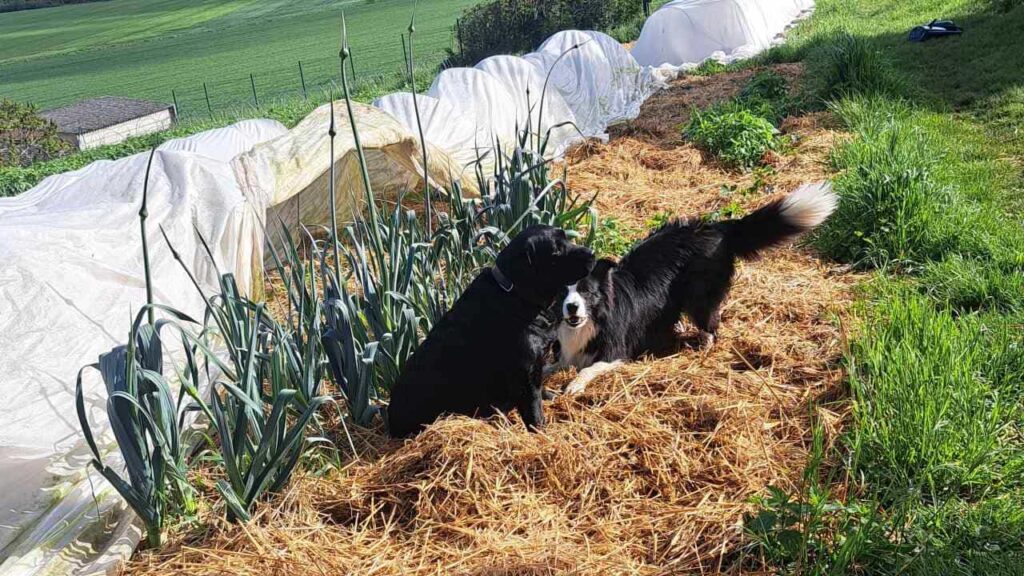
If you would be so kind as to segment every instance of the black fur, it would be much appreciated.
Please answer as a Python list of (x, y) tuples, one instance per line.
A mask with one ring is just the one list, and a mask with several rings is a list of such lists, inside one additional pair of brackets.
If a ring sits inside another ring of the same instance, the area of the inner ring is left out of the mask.
[(574, 245), (560, 229), (540, 225), (529, 227), (514, 238), (497, 257), (496, 265), (514, 286), (510, 292), (502, 288), (489, 269), (475, 278), (451, 309), (434, 327), (407, 363), (393, 390), (388, 410), (390, 434), (394, 437), (404, 437), (416, 433), (443, 414), (460, 414), (483, 417), (516, 408), (529, 428), (535, 428), (544, 425), (542, 406), (542, 371), (552, 338), (551, 328), (537, 321), (539, 313), (551, 307), (563, 287), (585, 277), (594, 266), (594, 256), (588, 249)]
[(736, 260), (753, 258), (762, 250), (807, 230), (785, 216), (782, 200), (772, 203), (741, 219), (711, 223), (698, 219), (673, 221), (653, 232), (617, 263), (607, 259), (600, 260), (590, 275), (575, 286), (585, 305), (592, 326), (571, 327), (572, 311), (563, 310), (563, 318), (558, 330), (561, 352), (560, 367), (575, 366), (580, 370), (596, 362), (635, 359), (646, 354), (662, 355), (676, 351), (680, 345), (675, 326), (683, 313), (701, 330), (702, 342), (711, 343), (719, 326), (721, 306), (731, 287)]

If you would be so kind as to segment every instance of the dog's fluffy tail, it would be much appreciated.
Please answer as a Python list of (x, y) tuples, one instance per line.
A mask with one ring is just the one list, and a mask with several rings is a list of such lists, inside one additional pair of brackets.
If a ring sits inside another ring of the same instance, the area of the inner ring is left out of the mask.
[(740, 219), (725, 222), (727, 240), (732, 251), (738, 258), (754, 258), (762, 250), (813, 229), (825, 221), (837, 206), (837, 198), (827, 181), (803, 185), (786, 197), (771, 203)]

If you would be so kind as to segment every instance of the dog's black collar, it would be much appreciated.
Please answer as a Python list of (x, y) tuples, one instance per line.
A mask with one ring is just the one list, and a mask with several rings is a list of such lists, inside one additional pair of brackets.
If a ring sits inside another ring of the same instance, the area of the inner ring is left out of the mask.
[(500, 288), (507, 293), (511, 293), (515, 287), (513, 283), (496, 265), (491, 267), (491, 273)]
[(499, 288), (504, 292), (516, 297), (524, 303), (537, 309), (539, 314), (547, 308), (547, 304), (539, 303), (528, 297), (520, 291), (516, 290), (513, 282), (495, 265), (490, 268), (491, 274)]

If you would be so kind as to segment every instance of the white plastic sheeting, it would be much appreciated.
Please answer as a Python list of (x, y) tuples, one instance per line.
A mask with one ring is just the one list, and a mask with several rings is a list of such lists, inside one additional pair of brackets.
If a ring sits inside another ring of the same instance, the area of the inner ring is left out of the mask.
[[(477, 143), (480, 139), (475, 123), (460, 113), (447, 102), (419, 93), (416, 97), (420, 120), (425, 140), (436, 148), (447, 151), (453, 165), (453, 176), (457, 177), (473, 173), (472, 166), (478, 159)], [(412, 93), (401, 92), (387, 95), (373, 101), (373, 106), (390, 114), (410, 130), (418, 134), (419, 130), (417, 123)], [(467, 182), (472, 179), (464, 178)]]
[(814, 7), (813, 0), (676, 0), (663, 6), (648, 18), (632, 51), (638, 63), (645, 66), (684, 69), (695, 67), (707, 59), (713, 59), (726, 63), (752, 56), (772, 45), (790, 24)]
[(473, 124), (476, 130), (474, 145), (482, 150), (490, 150), (496, 141), (505, 146), (509, 145), (515, 137), (516, 117), (516, 104), (512, 95), (498, 79), (484, 71), (472, 68), (453, 68), (442, 71), (436, 78), (426, 94), (446, 103)]
[(557, 88), (552, 85), (545, 90), (546, 77), (542, 70), (526, 59), (508, 55), (491, 56), (477, 64), (476, 68), (490, 74), (503, 84), (516, 103), (516, 119), (519, 129), (529, 128), (531, 132), (549, 138), (548, 145), (553, 156), (561, 155), (568, 146), (579, 139), (579, 134), (575, 127), (575, 116)]
[(584, 136), (606, 139), (608, 125), (636, 117), (641, 104), (657, 87), (650, 76), (620, 44), (603, 33), (571, 30), (556, 33), (544, 42), (538, 50), (523, 57), (551, 77), (551, 83), (560, 93), (574, 114), (577, 127)]
[[(563, 31), (553, 35), (534, 52), (521, 57), (497, 56), (485, 59), (474, 68), (451, 68), (440, 73), (426, 94), (439, 102), (429, 112), (431, 129), (424, 128), (425, 140), (439, 148), (449, 150), (453, 159), (472, 162), (467, 151), (489, 150), (495, 140), (508, 147), (518, 126), (523, 129), (529, 119), (532, 133), (544, 135), (551, 134), (546, 151), (549, 157), (559, 156), (574, 143), (589, 137), (606, 139), (608, 125), (636, 117), (643, 100), (663, 85), (651, 71), (639, 65), (630, 53), (611, 37), (599, 32)], [(414, 132), (416, 127), (411, 95), (400, 94), (381, 97), (375, 102)], [(452, 134), (444, 134), (440, 128), (447, 125), (457, 127)], [(464, 127), (467, 122), (473, 126), (472, 134)], [(544, 97), (543, 112), (540, 105), (541, 93)]]

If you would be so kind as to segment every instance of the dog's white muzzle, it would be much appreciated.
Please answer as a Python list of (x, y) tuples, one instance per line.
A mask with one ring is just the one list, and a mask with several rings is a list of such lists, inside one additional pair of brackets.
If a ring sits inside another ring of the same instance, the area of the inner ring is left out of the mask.
[(562, 305), (562, 316), (565, 324), (574, 329), (582, 326), (588, 321), (588, 313), (585, 300), (577, 290), (577, 285), (574, 284), (568, 287), (568, 293)]

